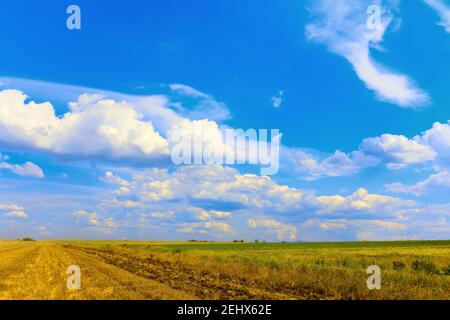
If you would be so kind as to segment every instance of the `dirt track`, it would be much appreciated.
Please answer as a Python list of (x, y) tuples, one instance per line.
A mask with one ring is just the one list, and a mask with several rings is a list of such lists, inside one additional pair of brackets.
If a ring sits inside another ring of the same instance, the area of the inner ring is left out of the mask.
[(214, 272), (214, 270), (201, 270), (197, 268), (183, 264), (172, 262), (162, 260), (152, 256), (142, 259), (128, 253), (105, 249), (89, 247), (77, 247), (69, 246), (74, 250), (78, 250), (107, 263), (121, 268), (141, 277), (157, 281), (166, 285), (173, 289), (189, 293), (201, 299), (246, 300), (261, 300), (284, 299), (290, 300), (301, 299), (325, 299), (328, 297), (297, 287), (288, 287), (280, 285), (269, 285), (262, 283), (239, 277), (233, 278), (226, 274)]
[[(195, 297), (181, 291), (175, 290), (164, 284), (131, 273), (118, 267), (106, 263), (94, 257), (80, 251), (67, 249), (57, 244), (49, 242), (1, 242), (0, 247), (0, 299), (191, 299)], [(78, 265), (81, 270), (81, 290), (68, 290), (66, 282), (69, 276), (66, 272), (69, 265)]]
[[(185, 265), (172, 263), (152, 258), (140, 259), (126, 253), (115, 250), (111, 252), (103, 248), (81, 246), (63, 245), (56, 242), (15, 242), (0, 242), (0, 299), (164, 299), (294, 299), (319, 298), (293, 288), (277, 287), (269, 287), (243, 279), (236, 279), (223, 274), (193, 268)], [(71, 290), (67, 289), (67, 268), (73, 264), (81, 268), (81, 290)]]

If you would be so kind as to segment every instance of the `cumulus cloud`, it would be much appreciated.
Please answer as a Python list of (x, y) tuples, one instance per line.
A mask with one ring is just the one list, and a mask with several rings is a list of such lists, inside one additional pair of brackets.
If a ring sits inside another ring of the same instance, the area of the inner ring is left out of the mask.
[[(128, 228), (145, 238), (148, 232), (162, 232), (169, 238), (183, 238), (188, 234), (198, 235), (205, 239), (231, 239), (237, 235), (248, 240), (256, 238), (262, 239), (293, 240), (341, 240), (381, 238), (403, 239), (420, 233), (418, 221), (424, 221), (434, 216), (441, 235), (445, 230), (437, 224), (442, 218), (450, 220), (448, 207), (432, 208), (419, 202), (381, 194), (371, 193), (363, 188), (352, 193), (342, 194), (317, 195), (314, 191), (303, 190), (280, 184), (267, 177), (239, 173), (236, 169), (215, 165), (209, 166), (190, 166), (167, 169), (133, 170), (121, 170), (119, 174), (108, 170), (102, 180), (113, 187), (96, 211), (80, 211), (75, 216), (84, 223), (84, 228), (97, 231), (108, 229), (106, 215), (115, 217), (110, 224), (116, 227), (109, 232), (121, 232), (122, 228)], [(127, 193), (116, 192), (124, 187), (128, 189)]]
[(416, 138), (420, 144), (429, 146), (436, 154), (435, 160), (435, 164), (441, 167), (446, 167), (450, 166), (450, 120), (446, 123), (437, 122), (433, 124), (432, 128), (426, 131), (420, 136)]
[(91, 228), (96, 231), (101, 233), (108, 234), (112, 233), (116, 228), (117, 226), (113, 218), (109, 217), (104, 219), (99, 218), (99, 216), (96, 211), (79, 210), (72, 215), (76, 218), (78, 222), (82, 221), (87, 224), (88, 228)]
[(394, 193), (407, 193), (412, 194), (417, 196), (421, 196), (426, 194), (443, 195), (450, 194), (450, 172), (446, 171), (443, 171), (438, 173), (430, 175), (427, 179), (424, 180), (412, 185), (408, 185), (401, 183), (397, 183), (387, 184), (385, 187), (387, 191)]
[(435, 122), (432, 128), (416, 136), (411, 138), (401, 135), (384, 134), (380, 136), (367, 138), (362, 141), (357, 150), (347, 153), (338, 150), (334, 154), (326, 156), (317, 155), (312, 152), (292, 149), (283, 149), (294, 162), (295, 169), (305, 177), (303, 178), (312, 180), (327, 177), (335, 177), (352, 175), (367, 167), (383, 164), (392, 170), (398, 170), (413, 166), (429, 167), (433, 167), (438, 170), (447, 170), (450, 166), (450, 122), (444, 123)]
[(0, 169), (10, 170), (12, 172), (20, 176), (27, 177), (42, 178), (44, 177), (44, 173), (42, 169), (38, 166), (35, 164), (31, 162), (26, 162), (22, 165), (18, 164), (13, 164), (9, 163), (9, 156), (3, 155), (0, 152)]
[[(148, 102), (152, 97), (138, 99), (124, 96), (122, 101), (106, 98), (104, 92), (85, 94), (81, 94), (75, 102), (69, 102), (69, 112), (58, 116), (51, 102), (39, 103), (31, 102), (23, 92), (16, 90), (2, 90), (0, 94), (0, 145), (13, 151), (36, 151), (48, 153), (70, 160), (97, 160), (135, 165), (167, 165), (176, 148), (182, 146), (184, 151), (186, 142), (190, 143), (200, 135), (201, 151), (209, 152), (211, 162), (237, 161), (247, 153), (257, 155), (258, 164), (271, 167), (262, 169), (272, 170), (275, 160), (274, 141), (261, 141), (256, 138), (244, 144), (244, 150), (240, 150), (236, 145), (228, 145), (224, 133), (226, 128), (221, 128), (217, 122), (205, 119), (199, 120), (190, 120), (180, 116), (176, 119), (168, 116), (163, 112), (154, 110), (165, 109), (159, 105), (161, 102)], [(172, 90), (183, 96), (192, 96), (211, 100), (210, 96), (185, 85), (171, 85)], [(40, 174), (37, 167), (30, 162), (21, 167), (17, 166), (7, 168), (22, 174)], [(153, 125), (154, 121), (159, 122), (160, 132)], [(274, 137), (279, 144), (281, 135)], [(157, 104), (158, 108), (148, 107)], [(201, 158), (202, 163), (209, 160)], [(216, 113), (211, 106), (211, 112)], [(122, 192), (126, 192), (125, 186)], [(115, 96), (121, 98), (120, 94)]]
[(259, 228), (264, 230), (270, 234), (272, 233), (275, 234), (278, 240), (288, 240), (293, 241), (297, 239), (297, 230), (295, 226), (291, 225), (284, 224), (275, 220), (267, 219), (252, 219), (247, 221), (250, 228)]
[(100, 224), (100, 222), (97, 216), (97, 213), (94, 211), (89, 212), (84, 210), (78, 210), (74, 215), (77, 219), (82, 218), (86, 219), (86, 220), (89, 225), (96, 225)]
[(38, 166), (31, 162), (27, 162), (22, 165), (12, 164), (5, 162), (0, 162), (0, 169), (4, 169), (9, 170), (14, 173), (20, 176), (26, 177), (43, 178), (44, 176), (43, 170)]
[[(365, 0), (361, 1), (347, 0), (330, 1), (326, 0), (312, 0), (309, 7), (312, 18), (312, 22), (306, 26), (306, 35), (309, 40), (326, 45), (329, 51), (345, 58), (353, 67), (357, 75), (365, 84), (367, 88), (375, 92), (378, 99), (404, 107), (414, 107), (426, 104), (430, 101), (427, 94), (415, 85), (414, 81), (407, 76), (390, 70), (374, 60), (371, 54), (371, 49), (379, 49), (387, 30), (393, 19), (392, 10), (396, 8), (396, 1), (388, 1), (387, 6), (383, 7), (380, 0)], [(376, 4), (380, 9), (381, 17), (379, 25), (372, 28), (368, 28), (367, 21), (368, 17), (367, 8)]]
[(132, 159), (153, 159), (168, 154), (168, 144), (154, 129), (151, 122), (142, 120), (142, 116), (132, 106), (125, 102), (117, 102), (113, 100), (99, 100), (100, 96), (84, 95), (80, 96), (78, 102), (70, 104), (71, 111), (60, 117), (56, 116), (54, 107), (48, 102), (43, 103), (27, 102), (25, 94), (16, 90), (2, 90), (0, 94), (0, 144), (10, 148), (20, 149), (24, 148), (45, 151), (57, 155), (74, 159), (95, 158), (109, 160)]
[(391, 215), (395, 214), (400, 210), (416, 206), (416, 202), (409, 200), (404, 200), (399, 198), (375, 194), (370, 194), (365, 188), (361, 188), (347, 197), (339, 195), (329, 196), (319, 196), (318, 201), (320, 202), (321, 206), (318, 212), (320, 214), (327, 214), (344, 216), (347, 214), (351, 215), (352, 214), (375, 215), (379, 214), (382, 215)]
[(304, 179), (309, 180), (314, 180), (326, 177), (337, 177), (353, 175), (359, 172), (362, 168), (379, 163), (378, 159), (364, 156), (361, 152), (354, 152), (350, 154), (347, 154), (339, 150), (330, 156), (322, 157), (306, 151), (298, 150), (299, 151), (287, 152), (292, 154), (291, 158), (294, 162), (294, 166), (297, 171), (302, 174)]
[[(298, 208), (302, 205), (308, 205), (309, 194), (287, 186), (279, 185), (268, 177), (263, 177), (251, 174), (240, 174), (236, 169), (224, 167), (220, 165), (210, 165), (208, 166), (190, 166), (178, 167), (175, 171), (166, 169), (153, 169), (143, 172), (136, 172), (128, 182), (130, 192), (128, 196), (137, 198), (144, 202), (152, 202), (190, 200), (203, 200), (229, 202), (245, 207), (269, 208), (276, 211)], [(123, 185), (122, 178), (112, 180), (104, 179), (119, 188), (114, 191), (116, 195)], [(106, 173), (108, 177), (113, 173)], [(217, 212), (212, 214), (217, 216)]]
[(178, 162), (185, 164), (203, 164), (207, 162), (206, 164), (219, 163), (224, 163), (226, 157), (235, 158), (235, 151), (233, 147), (226, 144), (223, 133), (216, 122), (204, 119), (191, 121), (186, 119), (177, 124), (170, 129), (168, 133), (168, 141), (171, 152), (172, 160)]
[(183, 120), (172, 128), (168, 133), (168, 140), (171, 151), (171, 158), (174, 164), (247, 164), (261, 166), (261, 175), (274, 175), (278, 173), (279, 169), (279, 152), (282, 135), (277, 129), (270, 130), (262, 129), (258, 130), (254, 129), (242, 130), (244, 129), (234, 129), (226, 127), (220, 127), (216, 122), (205, 119), (203, 120)]
[(439, 16), (441, 20), (439, 23), (440, 26), (444, 27), (446, 32), (450, 34), (450, 6), (447, 4), (442, 0), (424, 0), (424, 2), (428, 5), (433, 9), (434, 9)]
[(391, 169), (400, 169), (412, 164), (424, 163), (435, 159), (436, 153), (430, 146), (422, 142), (420, 136), (410, 139), (401, 135), (384, 134), (379, 137), (365, 139), (360, 147), (360, 152), (366, 155), (373, 156), (380, 159), (384, 163)]
[[(253, 216), (260, 216), (269, 217), (261, 220), (275, 220), (271, 218), (279, 214), (288, 219), (293, 217), (304, 219), (313, 217), (327, 219), (338, 219), (349, 218), (356, 219), (369, 218), (376, 219), (397, 216), (402, 214), (402, 210), (408, 210), (417, 206), (417, 202), (389, 196), (369, 193), (366, 189), (362, 188), (349, 195), (317, 195), (311, 191), (301, 190), (277, 183), (267, 177), (239, 173), (236, 169), (216, 165), (203, 167), (194, 166), (177, 168), (177, 170), (157, 169), (134, 173), (127, 182), (130, 193), (126, 195), (118, 196), (116, 191), (111, 192), (114, 203), (126, 201), (132, 199), (140, 204), (136, 213), (148, 218), (155, 217), (166, 217), (165, 211), (170, 210), (174, 212), (170, 217), (176, 222), (190, 220), (194, 223), (203, 222), (221, 222), (225, 219), (232, 221), (239, 220), (241, 216), (251, 215), (248, 220), (259, 221)], [(124, 178), (109, 180), (115, 188), (120, 188), (123, 183)], [(264, 224), (256, 224), (260, 227), (269, 228), (269, 222)], [(148, 215), (149, 209), (153, 209), (152, 215)]]

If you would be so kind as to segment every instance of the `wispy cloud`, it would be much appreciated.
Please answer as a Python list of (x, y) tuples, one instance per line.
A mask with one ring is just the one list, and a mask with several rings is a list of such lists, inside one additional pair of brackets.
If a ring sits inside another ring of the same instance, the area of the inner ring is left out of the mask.
[(0, 212), (2, 211), (6, 212), (3, 215), (3, 216), (16, 218), (27, 218), (28, 216), (25, 211), (24, 208), (18, 205), (14, 204), (4, 204), (0, 203)]
[(24, 211), (18, 210), (20, 211), (11, 211), (6, 213), (5, 216), (9, 217), (20, 218), (26, 218), (28, 217), (26, 213)]
[(216, 100), (212, 95), (207, 94), (187, 85), (181, 84), (172, 84), (168, 86), (173, 92), (181, 97), (185, 97), (194, 99), (193, 107), (186, 106), (186, 102), (178, 104), (176, 110), (178, 113), (187, 118), (195, 120), (200, 119), (207, 119), (217, 121), (227, 120), (231, 118), (230, 112), (225, 104)]
[(444, 27), (447, 33), (450, 33), (450, 6), (443, 1), (441, 0), (424, 0), (425, 3), (435, 10), (440, 17), (441, 21), (438, 24), (443, 27)]
[[(374, 92), (379, 100), (389, 102), (405, 108), (417, 107), (429, 103), (429, 95), (418, 87), (412, 79), (405, 75), (390, 70), (376, 61), (371, 55), (371, 49), (380, 49), (380, 45), (393, 18), (390, 10), (395, 9), (397, 1), (390, 1), (388, 7), (381, 6), (381, 1), (370, 1), (338, 0), (334, 1), (322, 0), (312, 0), (309, 8), (312, 18), (312, 22), (306, 26), (306, 35), (309, 40), (326, 45), (331, 52), (343, 57), (350, 62), (359, 78), (365, 83), (366, 87)], [(379, 27), (369, 28), (367, 24), (368, 15), (367, 9), (372, 5), (379, 5), (381, 16)]]

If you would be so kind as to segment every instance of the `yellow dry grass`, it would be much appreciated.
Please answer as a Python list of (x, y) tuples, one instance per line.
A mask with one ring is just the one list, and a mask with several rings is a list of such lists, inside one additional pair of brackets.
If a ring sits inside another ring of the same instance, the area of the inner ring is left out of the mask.
[[(140, 277), (91, 257), (81, 252), (68, 250), (59, 245), (49, 242), (2, 242), (0, 246), (0, 299), (130, 299), (193, 299), (191, 295), (173, 289), (161, 283)], [(69, 275), (65, 273), (70, 265), (78, 265), (82, 271), (81, 290), (69, 290), (66, 283)]]

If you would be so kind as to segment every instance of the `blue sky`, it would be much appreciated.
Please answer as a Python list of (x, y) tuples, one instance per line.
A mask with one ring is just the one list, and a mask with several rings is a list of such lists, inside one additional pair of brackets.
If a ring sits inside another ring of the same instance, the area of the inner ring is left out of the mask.
[[(389, 0), (230, 1), (128, 1), (110, 1), (106, 4), (90, 1), (17, 1), (4, 3), (0, 15), (0, 91), (0, 237), (171, 239), (252, 239), (304, 241), (450, 238), (450, 171), (449, 83), (450, 79), (450, 2), (442, 0), (405, 1)], [(169, 134), (177, 125), (189, 128), (198, 123), (213, 136), (221, 128), (279, 129), (282, 133), (279, 173), (265, 178), (256, 166), (175, 166), (168, 157)], [(81, 30), (68, 30), (66, 8), (74, 3), (81, 9)], [(374, 29), (368, 28), (368, 6), (380, 7), (380, 24)]]

